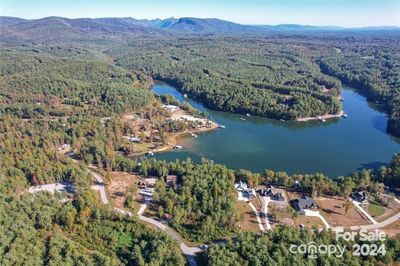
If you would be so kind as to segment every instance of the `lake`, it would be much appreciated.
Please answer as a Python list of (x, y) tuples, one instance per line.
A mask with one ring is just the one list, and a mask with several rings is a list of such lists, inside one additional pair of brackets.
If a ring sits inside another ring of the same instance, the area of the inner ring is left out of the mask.
[(225, 125), (226, 129), (219, 129), (201, 134), (197, 138), (187, 137), (179, 144), (183, 146), (182, 150), (156, 154), (155, 158), (169, 161), (177, 159), (183, 160), (188, 157), (197, 162), (204, 157), (226, 165), (232, 169), (246, 169), (255, 172), (260, 172), (269, 169), (286, 172), (290, 174), (299, 173), (312, 173), (319, 172), (334, 178), (340, 175), (346, 175), (362, 168), (375, 168), (388, 163), (395, 152), (400, 152), (400, 140), (391, 136), (386, 133), (387, 121), (387, 115), (374, 109), (363, 97), (350, 88), (343, 85), (342, 95), (344, 111), (348, 114), (348, 118), (338, 118), (324, 122), (318, 121), (305, 122), (281, 121), (260, 117), (247, 117), (243, 115), (215, 111), (207, 109), (200, 103), (193, 100), (184, 98), (182, 94), (173, 87), (165, 83), (157, 81), (153, 87), (153, 92), (157, 94), (169, 94), (181, 101), (186, 101), (196, 108), (207, 112), (211, 118), (221, 125)]

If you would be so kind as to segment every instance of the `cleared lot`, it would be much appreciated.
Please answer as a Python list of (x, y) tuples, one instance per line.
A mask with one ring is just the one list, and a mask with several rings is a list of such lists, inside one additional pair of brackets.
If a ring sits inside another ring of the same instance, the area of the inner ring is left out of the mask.
[(254, 212), (247, 202), (241, 201), (236, 201), (235, 206), (237, 213), (238, 216), (239, 214), (239, 221), (237, 224), (238, 228), (243, 231), (250, 232), (260, 232), (260, 230), (255, 213)]
[(370, 223), (368, 220), (364, 219), (357, 209), (352, 203), (349, 207), (346, 214), (346, 201), (342, 199), (338, 198), (317, 197), (313, 200), (315, 200), (320, 209), (320, 213), (327, 221), (333, 227), (337, 226), (341, 227), (342, 226), (348, 226), (368, 224)]
[(123, 172), (113, 172), (111, 173), (112, 179), (111, 183), (106, 187), (110, 196), (112, 202), (115, 207), (123, 209), (126, 197), (126, 195), (134, 184), (139, 182), (140, 178), (139, 176), (130, 174)]

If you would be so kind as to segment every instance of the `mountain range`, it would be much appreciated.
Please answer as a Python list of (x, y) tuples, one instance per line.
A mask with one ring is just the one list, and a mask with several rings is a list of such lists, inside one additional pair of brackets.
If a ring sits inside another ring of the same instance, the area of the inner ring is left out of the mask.
[(242, 34), (296, 32), (294, 33), (304, 32), (339, 31), (394, 30), (398, 31), (399, 27), (376, 27), (358, 28), (324, 27), (292, 24), (272, 25), (245, 25), (214, 18), (207, 19), (187, 17), (179, 18), (156, 19), (146, 20), (148, 19), (120, 18), (83, 18), (73, 19), (58, 17), (49, 17), (31, 20), (14, 17), (9, 17), (1, 16), (0, 23), (1, 42), (11, 42), (24, 40), (29, 41), (55, 41), (59, 39), (63, 39), (77, 41), (105, 41), (119, 39), (125, 39), (132, 36), (146, 36), (180, 34)]

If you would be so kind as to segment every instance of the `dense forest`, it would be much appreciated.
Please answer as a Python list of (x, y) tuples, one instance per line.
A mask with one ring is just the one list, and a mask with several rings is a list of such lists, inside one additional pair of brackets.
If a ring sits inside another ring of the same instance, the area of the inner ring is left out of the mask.
[(3, 103), (0, 113), (12, 113), (24, 118), (31, 118), (32, 114), (38, 114), (54, 116), (63, 116), (67, 114), (76, 114), (83, 111), (87, 113), (106, 116), (114, 112), (121, 113), (135, 110), (148, 104), (152, 99), (152, 95), (147, 89), (139, 89), (146, 84), (146, 78), (141, 75), (99, 60), (93, 60), (58, 57), (45, 52), (27, 52), (2, 50), (0, 59), (2, 63), (0, 81), (1, 90), (0, 99)]
[(234, 185), (234, 174), (224, 166), (205, 161), (198, 165), (195, 165), (188, 161), (180, 163), (182, 164), (174, 170), (170, 165), (169, 173), (175, 174), (179, 177), (178, 182), (179, 188), (175, 189), (170, 189), (166, 188), (163, 182), (159, 182), (154, 197), (155, 202), (159, 205), (158, 213), (164, 213), (173, 214), (171, 224), (176, 229), (186, 238), (202, 241), (212, 239), (216, 239), (221, 236), (226, 234), (233, 227), (235, 220), (234, 202), (235, 198)]
[[(72, 203), (60, 203), (61, 195), (55, 197), (49, 194), (42, 194), (35, 196), (25, 194), (20, 197), (0, 195), (0, 221), (1, 225), (0, 260), (0, 265), (137, 265), (185, 265), (185, 261), (180, 252), (178, 245), (171, 239), (162, 233), (148, 229), (134, 219), (124, 217), (115, 213), (112, 209), (106, 209), (96, 202), (94, 195), (82, 195), (75, 195), (78, 199)], [(81, 191), (90, 191), (88, 187), (80, 186)]]
[[(398, 243), (394, 240), (388, 240), (384, 243), (388, 249), (384, 256), (372, 256), (364, 257), (352, 256), (352, 247), (355, 242), (336, 241), (333, 233), (324, 231), (320, 232), (308, 230), (298, 230), (288, 227), (279, 227), (268, 232), (266, 236), (248, 233), (240, 234), (234, 239), (230, 241), (224, 246), (216, 245), (212, 245), (207, 251), (207, 261), (208, 265), (216, 265), (220, 266), (227, 265), (323, 265), (353, 265), (395, 265), (399, 258), (400, 251)], [(338, 258), (334, 255), (329, 256), (326, 254), (318, 256), (318, 258), (309, 258), (310, 253), (300, 254), (302, 253), (292, 254), (289, 247), (295, 245), (310, 244), (308, 243), (325, 244), (334, 244), (346, 247), (343, 257)]]
[(318, 65), (311, 61), (304, 53), (304, 48), (300, 48), (294, 45), (278, 44), (255, 38), (248, 40), (244, 38), (219, 38), (170, 39), (165, 41), (154, 40), (139, 42), (125, 46), (111, 48), (106, 53), (115, 58), (118, 65), (132, 69), (138, 69), (154, 77), (175, 84), (183, 92), (201, 101), (209, 108), (228, 112), (247, 113), (279, 119), (293, 119), (324, 114), (337, 114), (341, 109), (341, 104), (338, 98), (341, 90), (341, 83), (336, 79), (321, 73)]

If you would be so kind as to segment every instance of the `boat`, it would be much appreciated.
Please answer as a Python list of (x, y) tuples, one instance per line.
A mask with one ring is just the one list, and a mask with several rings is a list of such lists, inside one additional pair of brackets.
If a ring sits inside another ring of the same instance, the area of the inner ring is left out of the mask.
[(187, 94), (183, 94), (184, 99), (185, 98), (188, 98), (188, 95)]
[(326, 119), (323, 119), (320, 121), (325, 122), (326, 122)]
[(343, 114), (342, 116), (343, 118), (347, 118), (349, 116), (347, 114)]
[(245, 115), (248, 117), (252, 116), (248, 113)]
[(190, 132), (191, 136), (197, 138), (198, 136), (192, 132)]
[(175, 145), (174, 148), (175, 150), (179, 150), (182, 149), (182, 146), (178, 145)]
[(225, 129), (226, 128), (225, 125), (219, 125), (218, 127), (222, 129)]
[(244, 121), (247, 119), (241, 117), (240, 119)]
[(149, 151), (148, 154), (148, 156), (154, 156), (154, 152), (153, 151)]
[(287, 120), (281, 119), (280, 120), (280, 121), (285, 122)]

